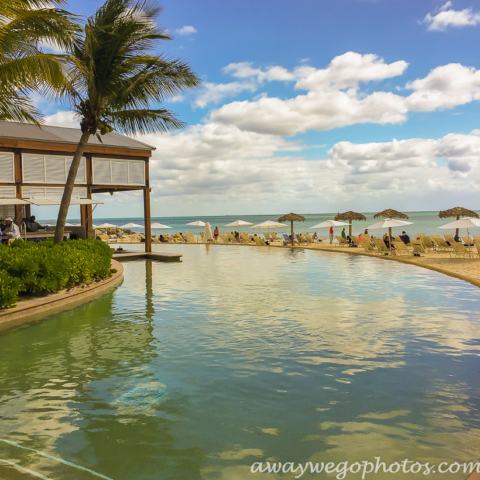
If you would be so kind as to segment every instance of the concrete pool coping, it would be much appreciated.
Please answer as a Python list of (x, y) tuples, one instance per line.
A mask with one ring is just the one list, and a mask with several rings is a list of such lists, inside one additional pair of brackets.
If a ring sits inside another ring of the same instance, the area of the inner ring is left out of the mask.
[(16, 307), (0, 311), (0, 331), (19, 325), (33, 321), (42, 319), (51, 314), (74, 307), (80, 304), (85, 303), (98, 297), (118, 286), (123, 282), (123, 273), (124, 269), (121, 263), (112, 259), (111, 268), (118, 270), (110, 278), (94, 283), (87, 287), (77, 286), (70, 290), (64, 290), (41, 297), (35, 297), (26, 299), (22, 299), (18, 302)]

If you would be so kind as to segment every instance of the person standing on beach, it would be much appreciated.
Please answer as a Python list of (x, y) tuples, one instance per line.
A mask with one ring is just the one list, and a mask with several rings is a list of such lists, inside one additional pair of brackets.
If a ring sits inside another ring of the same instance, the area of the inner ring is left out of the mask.
[(334, 243), (333, 242), (334, 234), (334, 230), (332, 225), (330, 228), (329, 234), (330, 244)]
[(216, 226), (214, 230), (214, 236), (216, 242), (218, 240), (219, 232), (218, 226)]
[(341, 235), (345, 240), (346, 238), (346, 234), (345, 229), (344, 227), (341, 233)]

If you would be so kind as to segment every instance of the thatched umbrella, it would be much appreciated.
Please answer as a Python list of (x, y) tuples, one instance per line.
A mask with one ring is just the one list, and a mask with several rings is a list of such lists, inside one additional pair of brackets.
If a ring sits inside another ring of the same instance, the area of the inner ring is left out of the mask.
[[(442, 211), (439, 212), (439, 218), (456, 218), (457, 221), (462, 217), (468, 217), (479, 218), (479, 215), (474, 211), (461, 207), (455, 207), (448, 210)], [(459, 235), (459, 230), (457, 227), (456, 232), (456, 237), (460, 236)]]
[(349, 211), (341, 214), (337, 214), (334, 218), (335, 221), (348, 221), (349, 223), (349, 235), (351, 238), (352, 234), (352, 222), (353, 220), (358, 221), (365, 221), (367, 220), (365, 216), (359, 213), (351, 211)]
[[(408, 219), (409, 217), (405, 214), (392, 209), (387, 209), (374, 215), (374, 218), (379, 218), (384, 217), (382, 218), (401, 219)], [(388, 230), (389, 239), (389, 243), (391, 244), (390, 240), (392, 236), (391, 231), (391, 227), (389, 227)]]
[(291, 223), (291, 237), (292, 247), (294, 244), (294, 237), (293, 222), (296, 221), (306, 221), (305, 217), (302, 216), (297, 214), (291, 213), (288, 214), (283, 216), (278, 219), (278, 223), (282, 223), (286, 221), (290, 221)]

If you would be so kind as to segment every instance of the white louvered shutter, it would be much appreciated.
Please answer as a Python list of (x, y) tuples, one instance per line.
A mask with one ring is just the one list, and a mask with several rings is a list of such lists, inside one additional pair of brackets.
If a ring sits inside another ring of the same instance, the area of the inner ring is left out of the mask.
[(0, 182), (15, 182), (14, 171), (14, 153), (0, 153)]
[(104, 159), (96, 158), (92, 160), (93, 172), (93, 183), (103, 185), (103, 184), (110, 185), (112, 180), (111, 177), (111, 163), (109, 159)]
[(145, 185), (145, 162), (141, 161), (129, 161), (129, 185)]
[(111, 160), (112, 176), (112, 184), (117, 185), (128, 185), (128, 162), (123, 160)]
[(16, 196), (16, 190), (15, 186), (0, 186), (0, 198), (15, 198)]
[(23, 182), (28, 183), (45, 183), (45, 165), (44, 156), (34, 155), (28, 155), (24, 154), (26, 155), (22, 155), (22, 160)]
[(44, 156), (45, 164), (45, 179), (46, 183), (65, 183), (66, 179), (65, 166), (65, 157), (49, 156)]

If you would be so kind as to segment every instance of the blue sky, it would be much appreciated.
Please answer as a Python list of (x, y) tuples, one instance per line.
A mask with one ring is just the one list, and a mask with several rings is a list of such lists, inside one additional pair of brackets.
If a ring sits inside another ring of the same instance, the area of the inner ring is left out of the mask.
[[(479, 209), (480, 121), (480, 59), (477, 46), (480, 39), (480, 3), (463, 1), (405, 0), (241, 0), (164, 0), (160, 23), (175, 37), (158, 50), (186, 60), (203, 80), (203, 86), (167, 103), (189, 126), (177, 134), (145, 136), (144, 141), (158, 147), (153, 158), (153, 214), (158, 216), (274, 213), (288, 211), (306, 212), (369, 211), (391, 208), (402, 210), (432, 210), (460, 205)], [(122, 217), (141, 213), (141, 198), (128, 194), (105, 198), (106, 204), (97, 208), (98, 216), (118, 216), (118, 203), (122, 204)], [(51, 124), (75, 125), (76, 120), (61, 106), (39, 102)], [(99, 2), (70, 1), (69, 10), (83, 15), (92, 14)]]

